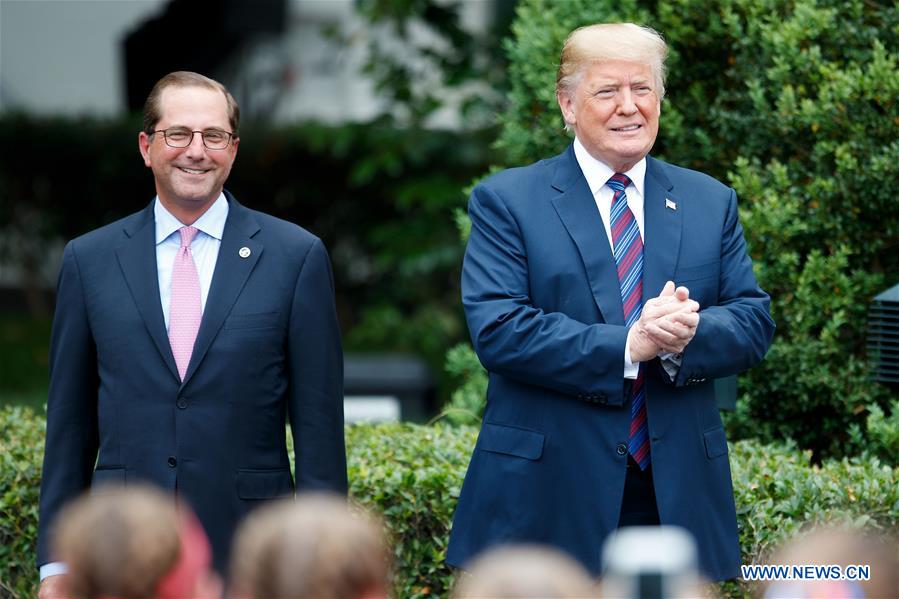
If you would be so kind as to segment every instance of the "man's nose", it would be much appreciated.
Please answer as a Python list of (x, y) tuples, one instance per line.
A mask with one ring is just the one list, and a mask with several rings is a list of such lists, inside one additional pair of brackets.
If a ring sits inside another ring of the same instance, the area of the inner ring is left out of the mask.
[(618, 95), (618, 99), (617, 112), (620, 114), (629, 115), (635, 113), (637, 109), (632, 92), (629, 88), (625, 87)]
[(185, 153), (190, 157), (202, 158), (205, 154), (206, 150), (203, 140), (202, 132), (194, 132), (190, 143), (186, 148)]

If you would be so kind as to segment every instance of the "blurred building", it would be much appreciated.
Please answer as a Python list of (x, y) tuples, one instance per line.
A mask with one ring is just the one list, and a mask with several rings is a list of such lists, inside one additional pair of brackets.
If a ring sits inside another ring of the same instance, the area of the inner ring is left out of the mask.
[[(139, 108), (153, 82), (170, 70), (197, 70), (222, 81), (234, 92), (246, 116), (281, 122), (315, 120), (327, 122), (366, 121), (387, 110), (370, 79), (361, 72), (371, 41), (413, 65), (416, 60), (386, 26), (373, 27), (356, 13), (356, 0), (0, 0), (0, 112), (19, 111), (43, 115), (113, 116)], [(495, 19), (515, 3), (509, 0), (468, 0), (460, 3), (462, 24), (468, 32), (487, 32)], [(462, 92), (450, 92), (448, 104), (429, 121), (431, 126), (452, 127), (461, 125), (452, 100)], [(430, 31), (413, 23), (409, 32), (411, 39), (427, 41)], [(339, 32), (339, 38), (327, 32)]]

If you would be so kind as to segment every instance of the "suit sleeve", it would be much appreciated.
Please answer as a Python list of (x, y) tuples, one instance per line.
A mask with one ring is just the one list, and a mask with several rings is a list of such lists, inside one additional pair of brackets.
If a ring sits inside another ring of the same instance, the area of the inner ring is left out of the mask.
[(343, 394), (343, 356), (335, 306), (333, 278), (327, 253), (321, 241), (316, 239), (305, 257), (295, 288), (288, 333), (289, 387), (289, 415), (294, 441), (297, 490), (328, 490), (343, 494), (347, 492), (346, 458), (344, 439)]
[(50, 383), (47, 407), (47, 425), (40, 497), (38, 548), (38, 566), (52, 561), (50, 542), (54, 518), (62, 507), (89, 487), (98, 449), (97, 401), (99, 380), (96, 358), (96, 349), (88, 320), (83, 287), (74, 245), (70, 242), (66, 247), (58, 283), (56, 306), (50, 345)]
[(770, 298), (757, 284), (752, 268), (738, 214), (736, 194), (731, 190), (722, 233), (718, 302), (715, 306), (701, 307), (699, 324), (694, 337), (683, 352), (683, 360), (674, 384), (681, 386), (710, 379), (733, 375), (751, 368), (762, 360), (773, 338), (775, 324), (770, 315)]
[(623, 378), (627, 330), (625, 326), (580, 322), (560, 312), (546, 312), (533, 304), (531, 297), (528, 258), (521, 228), (498, 193), (484, 184), (473, 190), (468, 206), (472, 225), (462, 271), (462, 292), (467, 321), (475, 350), (486, 369), (518, 381), (589, 400), (599, 400), (612, 405), (620, 405), (625, 399), (630, 383)]

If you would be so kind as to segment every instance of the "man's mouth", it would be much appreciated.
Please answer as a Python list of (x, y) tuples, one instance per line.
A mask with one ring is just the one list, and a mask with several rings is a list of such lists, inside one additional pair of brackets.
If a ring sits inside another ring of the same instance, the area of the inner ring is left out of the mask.
[(197, 175), (204, 174), (210, 170), (208, 169), (194, 169), (183, 167), (176, 167), (180, 170), (186, 173), (191, 174)]
[(633, 124), (622, 127), (617, 128), (613, 128), (613, 131), (620, 132), (628, 132), (637, 130), (643, 126), (639, 124)]

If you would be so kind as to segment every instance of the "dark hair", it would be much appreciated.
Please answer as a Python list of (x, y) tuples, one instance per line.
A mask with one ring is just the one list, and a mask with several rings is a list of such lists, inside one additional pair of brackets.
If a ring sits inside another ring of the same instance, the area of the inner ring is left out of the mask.
[(239, 107), (236, 101), (227, 89), (220, 83), (212, 79), (197, 73), (188, 71), (177, 71), (164, 76), (153, 87), (145, 103), (143, 113), (143, 129), (148, 135), (152, 134), (161, 117), (160, 99), (163, 91), (169, 87), (201, 87), (221, 91), (226, 99), (229, 122), (235, 138), (238, 134), (238, 129), (240, 113)]

